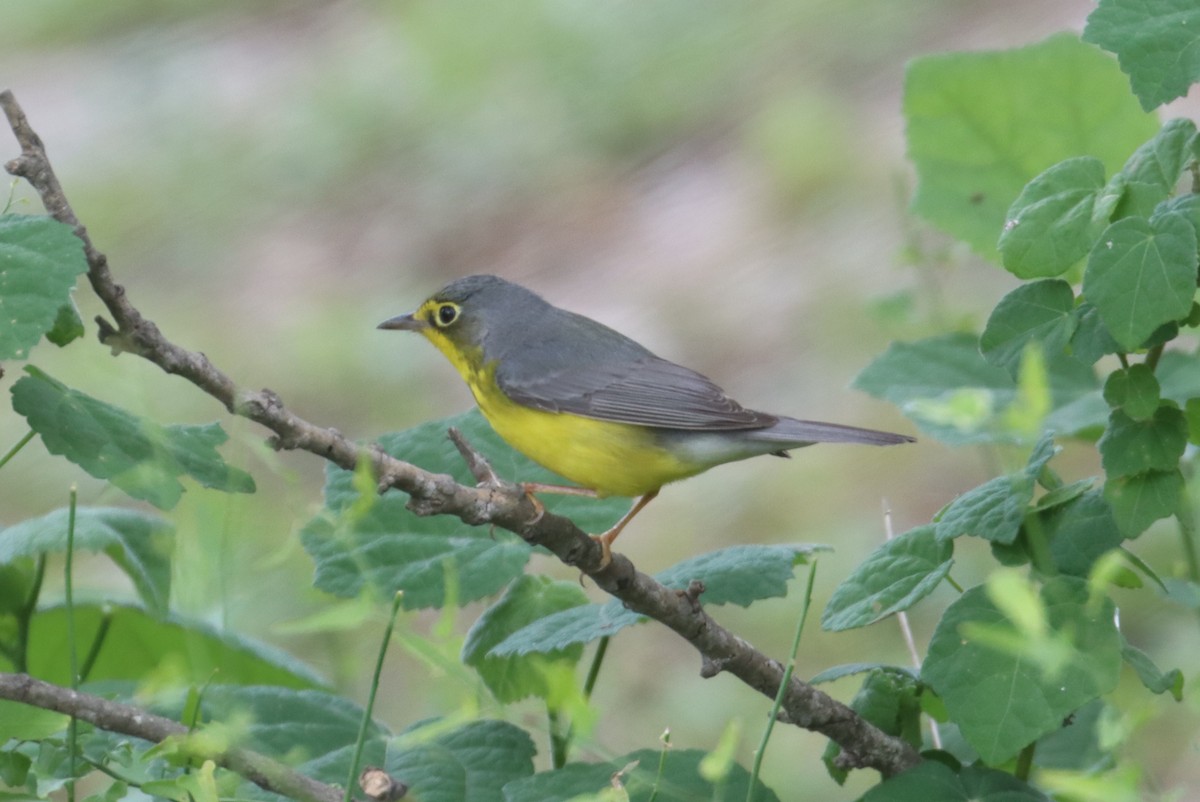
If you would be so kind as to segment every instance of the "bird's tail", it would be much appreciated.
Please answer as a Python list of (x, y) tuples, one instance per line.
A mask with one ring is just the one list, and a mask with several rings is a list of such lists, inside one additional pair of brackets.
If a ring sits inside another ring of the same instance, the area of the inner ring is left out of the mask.
[(822, 442), (876, 445), (889, 445), (914, 442), (915, 438), (904, 435), (838, 424), (801, 420), (780, 416), (778, 423), (773, 426), (753, 432), (756, 439), (779, 444), (785, 449)]

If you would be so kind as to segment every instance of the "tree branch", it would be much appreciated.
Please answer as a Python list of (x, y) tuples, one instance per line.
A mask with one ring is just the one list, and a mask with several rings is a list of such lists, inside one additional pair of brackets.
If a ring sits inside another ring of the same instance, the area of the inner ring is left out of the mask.
[[(118, 351), (130, 351), (152, 362), (166, 372), (183, 377), (221, 402), (231, 412), (258, 422), (273, 433), (270, 442), (276, 449), (306, 450), (351, 471), (362, 460), (369, 460), (382, 490), (395, 488), (410, 495), (409, 509), (419, 515), (451, 514), (469, 525), (495, 524), (553, 552), (560, 560), (589, 574), (599, 587), (623, 601), (631, 610), (663, 623), (691, 643), (702, 656), (702, 676), (711, 677), (725, 670), (773, 700), (782, 680), (784, 667), (714, 621), (688, 594), (672, 591), (634, 568), (630, 561), (617, 553), (608, 567), (601, 568), (601, 547), (569, 519), (538, 509), (517, 484), (493, 481), (476, 488), (459, 485), (449, 475), (433, 474), (388, 455), (377, 447), (357, 445), (333, 429), (319, 427), (291, 413), (274, 392), (242, 390), (202, 354), (176, 346), (128, 300), (124, 288), (114, 282), (104, 255), (96, 249), (68, 202), (46, 156), (44, 148), (10, 91), (0, 93), (0, 102), (23, 152), (5, 166), (10, 173), (30, 181), (51, 216), (73, 227), (84, 244), (89, 281), (115, 321), (115, 326), (98, 317), (100, 341)], [(786, 689), (782, 706), (787, 721), (828, 736), (841, 746), (847, 767), (873, 767), (888, 777), (920, 762), (920, 757), (908, 743), (883, 733), (845, 705), (794, 677)]]
[[(0, 698), (22, 703), (72, 716), (107, 731), (120, 733), (156, 743), (172, 738), (185, 738), (190, 732), (182, 724), (135, 707), (51, 684), (26, 675), (0, 673)], [(344, 794), (339, 789), (312, 779), (270, 758), (255, 752), (235, 747), (210, 754), (195, 754), (199, 758), (209, 759), (267, 790), (306, 802), (340, 802)]]

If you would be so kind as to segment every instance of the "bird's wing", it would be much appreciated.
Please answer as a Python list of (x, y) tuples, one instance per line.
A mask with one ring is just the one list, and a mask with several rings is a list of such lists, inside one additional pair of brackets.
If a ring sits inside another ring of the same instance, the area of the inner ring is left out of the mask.
[(497, 362), (496, 380), (501, 390), (516, 403), (548, 411), (565, 412), (596, 419), (652, 427), (705, 431), (756, 429), (774, 425), (776, 417), (744, 408), (708, 378), (692, 370), (660, 358), (621, 334), (588, 321), (586, 345), (576, 338), (570, 338), (571, 348), (563, 348), (552, 338), (528, 337), (523, 350)]

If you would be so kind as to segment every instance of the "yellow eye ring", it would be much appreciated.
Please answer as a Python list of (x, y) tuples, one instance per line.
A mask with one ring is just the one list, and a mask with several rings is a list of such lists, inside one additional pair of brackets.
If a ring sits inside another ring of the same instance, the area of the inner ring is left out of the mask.
[(444, 303), (437, 306), (433, 315), (433, 321), (438, 327), (443, 328), (452, 324), (458, 319), (460, 310), (457, 305), (450, 303)]

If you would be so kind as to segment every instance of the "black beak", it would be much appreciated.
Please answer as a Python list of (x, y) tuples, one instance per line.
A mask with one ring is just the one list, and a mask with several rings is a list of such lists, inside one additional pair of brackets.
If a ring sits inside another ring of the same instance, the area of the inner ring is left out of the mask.
[(388, 319), (378, 325), (377, 329), (392, 330), (419, 331), (429, 326), (426, 321), (416, 318), (413, 313), (409, 313)]

